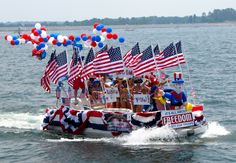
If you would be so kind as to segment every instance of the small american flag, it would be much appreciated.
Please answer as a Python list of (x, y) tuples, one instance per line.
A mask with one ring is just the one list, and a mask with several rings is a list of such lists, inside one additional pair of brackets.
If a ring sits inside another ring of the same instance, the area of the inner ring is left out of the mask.
[(103, 49), (96, 53), (96, 56), (93, 62), (93, 65), (95, 74), (103, 74), (106, 69), (108, 63), (109, 65), (110, 61), (110, 60), (107, 48), (104, 47)]
[(52, 71), (56, 65), (55, 56), (56, 58), (56, 51), (54, 51), (51, 55), (50, 59), (47, 64), (45, 70), (41, 79), (41, 85), (46, 92), (51, 92), (50, 83), (50, 75), (52, 72)]
[(133, 66), (132, 64), (134, 60), (138, 60), (138, 57), (136, 55), (140, 54), (140, 52), (139, 43), (135, 43), (137, 44), (130, 50), (125, 54), (123, 58), (125, 66), (128, 67), (132, 66), (135, 67), (133, 63)]
[(155, 56), (159, 54), (160, 52), (160, 50), (158, 44), (157, 44), (154, 49), (153, 52), (154, 50), (154, 54)]
[(89, 78), (89, 75), (92, 75), (94, 72), (93, 65), (94, 57), (95, 59), (93, 50), (92, 48), (90, 49), (85, 61), (84, 67), (82, 71), (82, 75), (81, 75), (84, 80), (85, 78), (85, 80)]
[(70, 103), (71, 99), (69, 98), (62, 98), (62, 104), (65, 106), (70, 106)]
[(185, 63), (185, 58), (184, 60), (183, 54), (177, 54), (175, 47), (175, 46), (172, 42), (170, 45), (157, 55), (155, 57), (157, 65), (157, 69), (159, 70), (172, 67), (177, 66), (180, 64)]
[(156, 66), (155, 65), (155, 61), (153, 55), (152, 48), (150, 45), (149, 47), (145, 49), (142, 53), (140, 62), (137, 65), (134, 69), (134, 75), (137, 76), (143, 75), (144, 73), (151, 72), (155, 71)]
[(72, 59), (70, 65), (70, 70), (69, 74), (68, 83), (72, 88), (73, 86), (74, 80), (81, 74), (82, 70), (81, 61), (82, 63), (81, 59), (80, 61), (79, 52), (77, 48), (73, 48), (73, 54)]
[(118, 48), (110, 48), (110, 50), (108, 52), (110, 60), (110, 64), (109, 62), (106, 66), (105, 64), (104, 66), (105, 70), (104, 68), (103, 73), (107, 73), (105, 74), (111, 73), (122, 72), (124, 71), (124, 67), (121, 53), (120, 47), (116, 47)]
[(66, 76), (68, 74), (68, 70), (67, 57), (66, 51), (63, 51), (63, 52), (59, 54), (59, 55), (55, 57), (56, 66), (53, 68), (52, 73), (49, 77), (50, 77), (51, 81), (55, 84), (57, 83), (60, 78)]

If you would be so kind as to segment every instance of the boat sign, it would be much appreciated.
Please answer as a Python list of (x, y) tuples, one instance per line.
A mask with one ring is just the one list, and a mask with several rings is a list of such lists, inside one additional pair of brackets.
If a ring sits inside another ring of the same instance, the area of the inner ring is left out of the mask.
[(169, 111), (162, 111), (162, 121), (163, 125), (169, 125), (173, 128), (179, 128), (193, 126), (194, 124), (192, 113), (193, 112), (189, 112), (185, 110), (171, 110)]

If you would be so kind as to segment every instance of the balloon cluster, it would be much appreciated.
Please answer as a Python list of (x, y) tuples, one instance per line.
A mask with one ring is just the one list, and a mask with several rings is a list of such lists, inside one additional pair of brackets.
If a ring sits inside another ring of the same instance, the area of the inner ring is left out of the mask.
[(122, 43), (126, 40), (122, 37), (119, 37), (117, 33), (112, 33), (112, 28), (107, 28), (102, 24), (94, 23), (93, 33), (92, 35), (88, 35), (84, 33), (83, 32), (80, 36), (68, 35), (70, 36), (65, 36), (58, 33), (55, 33), (47, 34), (47, 29), (39, 24), (41, 23), (36, 23), (34, 29), (33, 27), (30, 34), (22, 34), (18, 36), (13, 35), (15, 36), (7, 35), (5, 36), (5, 40), (9, 41), (11, 45), (29, 44), (33, 44), (32, 56), (36, 56), (40, 59), (44, 59), (46, 56), (46, 50), (48, 49), (48, 45), (62, 46), (66, 47), (70, 45), (78, 47), (81, 51), (84, 47), (97, 47), (102, 48), (104, 45), (104, 41), (107, 39), (119, 40), (120, 43)]

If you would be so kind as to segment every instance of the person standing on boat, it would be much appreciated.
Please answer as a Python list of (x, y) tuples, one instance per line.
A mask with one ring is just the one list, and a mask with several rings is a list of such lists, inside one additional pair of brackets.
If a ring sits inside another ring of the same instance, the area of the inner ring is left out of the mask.
[(171, 110), (180, 109), (182, 109), (187, 103), (187, 97), (184, 92), (183, 89), (184, 80), (182, 78), (182, 73), (179, 72), (175, 72), (174, 75), (174, 80), (172, 81), (174, 89), (165, 89), (163, 93), (163, 97), (168, 99), (170, 100)]

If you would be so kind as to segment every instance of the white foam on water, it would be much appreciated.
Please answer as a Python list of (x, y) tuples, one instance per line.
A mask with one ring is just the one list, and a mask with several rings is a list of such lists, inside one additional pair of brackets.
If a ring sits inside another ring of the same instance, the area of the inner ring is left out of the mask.
[(110, 142), (115, 138), (75, 138), (71, 139), (67, 138), (61, 138), (59, 139), (46, 139), (46, 141), (51, 142)]
[(9, 113), (1, 113), (0, 116), (0, 127), (12, 128), (25, 129), (36, 129), (40, 130), (41, 128), (42, 121), (43, 119), (43, 115), (37, 115), (29, 113), (15, 113), (11, 112)]
[(152, 128), (142, 128), (134, 131), (128, 135), (126, 135), (122, 137), (116, 138), (120, 141), (124, 143), (121, 144), (126, 145), (149, 145), (162, 144), (166, 144), (168, 141), (168, 145), (169, 144), (175, 143), (175, 140), (178, 135), (173, 129), (167, 126), (163, 126), (165, 127), (157, 128), (158, 127)]
[(230, 133), (226, 128), (222, 126), (217, 122), (209, 122), (208, 124), (208, 128), (206, 132), (202, 135), (201, 134), (201, 138), (214, 138), (220, 136), (224, 136), (230, 134)]

